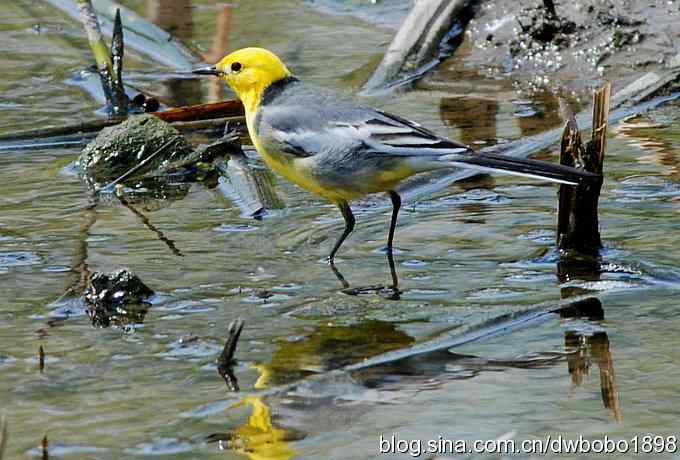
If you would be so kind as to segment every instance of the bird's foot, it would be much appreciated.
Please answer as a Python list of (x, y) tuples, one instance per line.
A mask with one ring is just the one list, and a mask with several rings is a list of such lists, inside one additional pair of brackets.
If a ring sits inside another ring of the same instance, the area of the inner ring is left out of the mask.
[(380, 252), (386, 254), (390, 253), (395, 255), (400, 254), (406, 250), (399, 248), (395, 246), (384, 246), (377, 250)]

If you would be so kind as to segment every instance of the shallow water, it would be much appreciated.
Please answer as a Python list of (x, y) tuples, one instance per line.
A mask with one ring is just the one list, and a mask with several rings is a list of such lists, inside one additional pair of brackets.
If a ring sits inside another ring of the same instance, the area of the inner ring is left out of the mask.
[[(0, 151), (0, 411), (9, 422), (8, 459), (42, 455), (36, 447), (45, 434), (50, 442), (50, 457), (71, 459), (166, 458), (376, 458), (379, 436), (413, 439), (525, 439), (552, 436), (630, 439), (637, 434), (677, 435), (680, 402), (677, 303), (679, 283), (677, 232), (680, 206), (678, 104), (616, 126), (610, 133), (600, 221), (605, 245), (602, 272), (558, 279), (554, 248), (556, 188), (527, 180), (480, 176), (404, 206), (398, 223), (396, 265), (402, 292), (398, 299), (384, 291), (348, 296), (323, 259), (343, 225), (336, 208), (277, 178), (276, 191), (286, 206), (261, 220), (248, 219), (230, 197), (196, 183), (180, 201), (140, 204), (140, 211), (182, 252), (179, 258), (137, 215), (115, 201), (90, 210), (84, 185), (65, 168), (78, 155), (79, 147)], [(251, 1), (231, 8), (228, 50), (255, 43), (278, 51), (302, 79), (354, 91), (367, 74), (402, 16), (348, 1)], [(0, 2), (0, 133), (91, 119), (102, 106), (69, 80), (92, 60), (78, 25), (42, 2)], [(517, 94), (508, 79), (485, 79), (455, 63), (455, 57), (412, 93), (371, 99), (374, 104), (409, 117), (451, 137), (480, 146), (505, 142), (561, 125), (555, 97), (549, 93)], [(258, 397), (257, 392), (434, 338), (443, 333), (583, 292), (599, 297), (604, 309), (604, 320), (548, 318), (540, 323), (456, 348), (310, 384), (294, 392)], [(158, 292), (142, 320), (101, 329), (92, 325), (81, 302), (69, 294), (89, 272), (111, 270), (127, 266)], [(358, 226), (341, 251), (336, 265), (353, 288), (390, 284), (390, 274), (383, 248), (389, 212), (387, 201), (376, 199), (357, 207)], [(174, 104), (214, 100), (222, 91), (204, 80), (151, 79), (144, 74), (168, 69), (141, 61), (130, 51), (131, 82)], [(164, 23), (190, 44), (209, 51), (219, 15), (211, 1), (177, 1), (175, 18), (193, 18), (193, 23)], [(227, 324), (240, 315), (246, 324), (237, 353), (235, 373), (244, 395), (230, 393), (213, 364), (225, 341)], [(155, 2), (126, 2), (142, 14), (159, 17)], [(38, 370), (38, 347), (47, 352), (44, 372)]]

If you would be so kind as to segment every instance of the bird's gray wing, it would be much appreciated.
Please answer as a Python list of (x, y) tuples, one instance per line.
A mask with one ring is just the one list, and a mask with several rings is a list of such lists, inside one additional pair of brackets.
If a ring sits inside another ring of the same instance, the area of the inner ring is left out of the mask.
[(320, 96), (315, 92), (312, 99), (303, 92), (285, 102), (270, 106), (263, 110), (258, 123), (260, 134), (281, 151), (296, 157), (308, 157), (320, 155), (330, 165), (344, 168), (348, 165), (358, 166), (364, 161), (373, 163), (392, 160), (407, 161), (414, 169), (423, 171), (447, 167), (465, 167), (535, 178), (555, 182), (575, 185), (586, 179), (594, 180), (599, 177), (585, 171), (541, 161), (475, 152), (465, 145), (442, 137), (412, 121), (342, 98), (335, 100), (330, 96)]
[(333, 106), (331, 110), (327, 107), (316, 105), (283, 105), (264, 109), (258, 128), (264, 136), (278, 143), (281, 150), (298, 157), (307, 157), (321, 154), (332, 155), (345, 154), (391, 157), (436, 157), (455, 154), (472, 153), (468, 147), (460, 143), (443, 138), (416, 123), (382, 111), (365, 106), (355, 105), (348, 107), (344, 104)]

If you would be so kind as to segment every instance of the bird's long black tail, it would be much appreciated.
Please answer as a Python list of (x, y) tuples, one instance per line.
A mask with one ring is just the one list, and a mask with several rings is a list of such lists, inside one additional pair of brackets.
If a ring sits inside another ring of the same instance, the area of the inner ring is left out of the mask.
[(449, 158), (443, 157), (455, 165), (489, 171), (495, 171), (503, 173), (533, 178), (571, 185), (577, 185), (582, 183), (599, 179), (599, 175), (575, 168), (543, 161), (511, 157), (497, 154), (477, 153), (471, 153), (464, 155), (453, 155)]

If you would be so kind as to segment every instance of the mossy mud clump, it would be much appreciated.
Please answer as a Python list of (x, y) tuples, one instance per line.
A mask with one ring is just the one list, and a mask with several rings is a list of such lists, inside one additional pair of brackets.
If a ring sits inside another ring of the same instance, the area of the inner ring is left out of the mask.
[(141, 279), (127, 270), (122, 269), (115, 272), (107, 273), (95, 272), (90, 277), (87, 290), (84, 296), (86, 301), (94, 306), (111, 308), (122, 305), (143, 303), (146, 299), (154, 294), (154, 291), (143, 283)]
[(94, 272), (90, 277), (87, 289), (84, 294), (84, 299), (90, 306), (88, 313), (93, 324), (98, 327), (107, 327), (111, 326), (126, 327), (132, 324), (141, 324), (149, 308), (148, 299), (154, 295), (154, 291), (143, 283), (141, 279), (127, 270), (122, 269), (111, 273)]
[(169, 172), (179, 162), (189, 162), (195, 160), (195, 151), (178, 130), (153, 115), (136, 115), (117, 125), (106, 128), (89, 144), (85, 148), (75, 164), (89, 184), (96, 186), (101, 186), (118, 178), (161, 149), (144, 167), (139, 169), (130, 179), (162, 175)]

